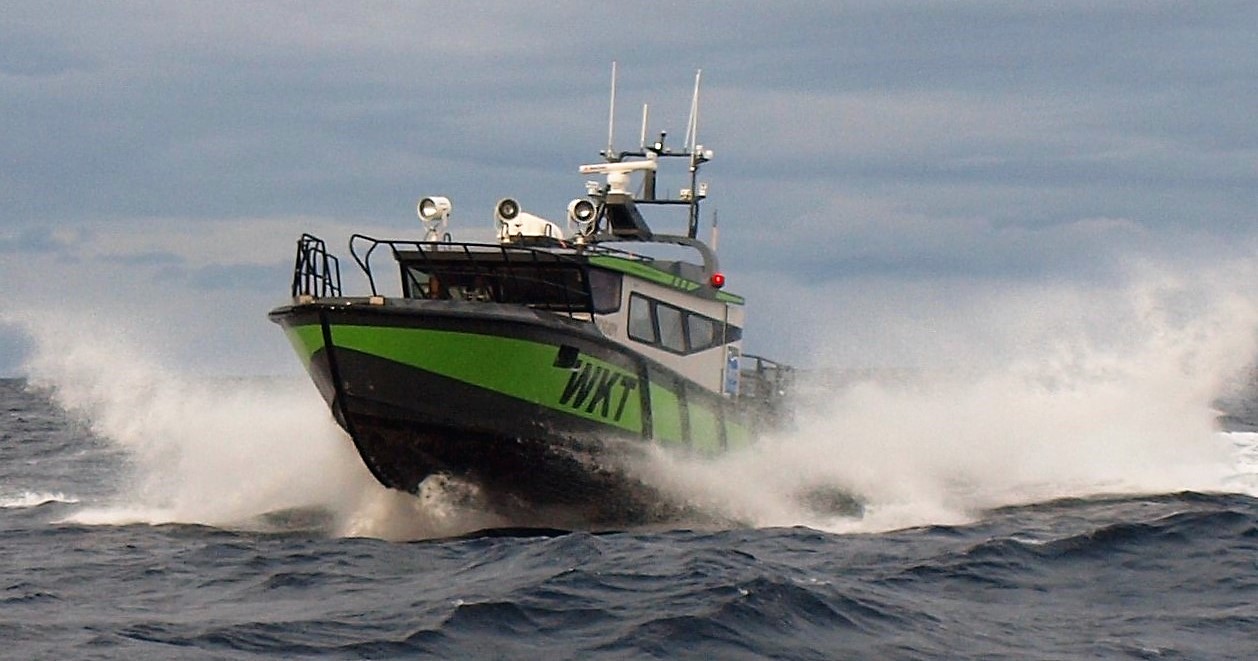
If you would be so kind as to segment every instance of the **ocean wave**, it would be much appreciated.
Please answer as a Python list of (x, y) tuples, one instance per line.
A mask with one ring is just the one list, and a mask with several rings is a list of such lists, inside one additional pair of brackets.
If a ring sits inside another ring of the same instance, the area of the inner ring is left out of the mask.
[(59, 492), (40, 492), (24, 491), (19, 494), (11, 495), (0, 495), (0, 509), (21, 509), (37, 507), (50, 503), (56, 503), (75, 504), (81, 502), (78, 498)]

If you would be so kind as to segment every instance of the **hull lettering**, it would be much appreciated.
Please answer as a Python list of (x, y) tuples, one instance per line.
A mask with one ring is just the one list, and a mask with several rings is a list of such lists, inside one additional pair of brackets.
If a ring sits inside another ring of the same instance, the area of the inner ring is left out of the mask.
[[(614, 372), (602, 366), (597, 366), (587, 361), (578, 361), (560, 396), (559, 403), (605, 419), (620, 420), (625, 410), (630, 395), (638, 386), (638, 380), (634, 377)], [(617, 397), (616, 388), (621, 389)], [(613, 401), (616, 405), (613, 412)]]

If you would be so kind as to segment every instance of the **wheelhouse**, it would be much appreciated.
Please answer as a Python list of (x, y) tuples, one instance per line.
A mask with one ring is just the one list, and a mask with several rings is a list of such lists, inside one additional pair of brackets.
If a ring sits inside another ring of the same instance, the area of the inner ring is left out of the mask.
[(418, 246), (413, 250), (394, 250), (401, 274), (403, 296), (408, 298), (513, 304), (589, 318), (593, 314), (616, 313), (621, 303), (621, 274), (588, 266), (585, 260), (566, 254), (522, 248), (465, 244), (445, 244), (434, 246)]
[(594, 324), (605, 337), (676, 369), (678, 373), (712, 391), (732, 395), (737, 395), (743, 317), (742, 298), (699, 285), (699, 268), (686, 263), (652, 259), (591, 245), (579, 250), (552, 243), (546, 246), (381, 240), (359, 235), (351, 241), (351, 252), (367, 276), (374, 296), (378, 294), (370, 258), (380, 246), (387, 246), (399, 269), (402, 298), (407, 299), (524, 306)]

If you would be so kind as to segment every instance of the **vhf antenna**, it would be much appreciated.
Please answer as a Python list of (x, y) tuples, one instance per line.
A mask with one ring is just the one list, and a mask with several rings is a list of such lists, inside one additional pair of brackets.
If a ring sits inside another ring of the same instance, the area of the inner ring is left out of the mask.
[(611, 74), (611, 87), (609, 109), (608, 134), (607, 148), (604, 154), (605, 158), (609, 161), (619, 160), (615, 157), (614, 146), (614, 128), (616, 97), (617, 67), (617, 63), (613, 59)]
[(699, 201), (703, 198), (702, 190), (697, 181), (697, 174), (700, 163), (707, 160), (705, 154), (700, 154), (697, 148), (697, 135), (701, 70), (697, 68), (685, 144), (685, 150), (689, 157), (690, 189), (691, 193), (689, 214), (688, 235), (692, 239), (697, 237), (699, 225)]
[(642, 112), (642, 122), (640, 136), (640, 141), (639, 150), (645, 153), (646, 147), (646, 140), (649, 110), (649, 105), (644, 102)]
[(697, 145), (697, 136), (701, 69), (697, 69), (696, 73), (689, 120), (687, 128), (686, 138), (684, 144), (687, 150), (693, 152)]

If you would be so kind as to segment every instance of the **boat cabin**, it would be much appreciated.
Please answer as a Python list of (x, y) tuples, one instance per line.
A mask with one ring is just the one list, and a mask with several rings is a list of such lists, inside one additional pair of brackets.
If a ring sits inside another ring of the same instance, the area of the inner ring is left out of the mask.
[(657, 260), (611, 251), (584, 252), (491, 244), (442, 243), (393, 248), (401, 273), (402, 294), (404, 298), (521, 305), (564, 315), (577, 320), (591, 322), (607, 337), (675, 368), (685, 376), (714, 391), (736, 394), (737, 382), (726, 377), (730, 355), (737, 356), (742, 333), (742, 299), (732, 295), (704, 296), (698, 283), (679, 274), (693, 275), (699, 268), (687, 263)]

